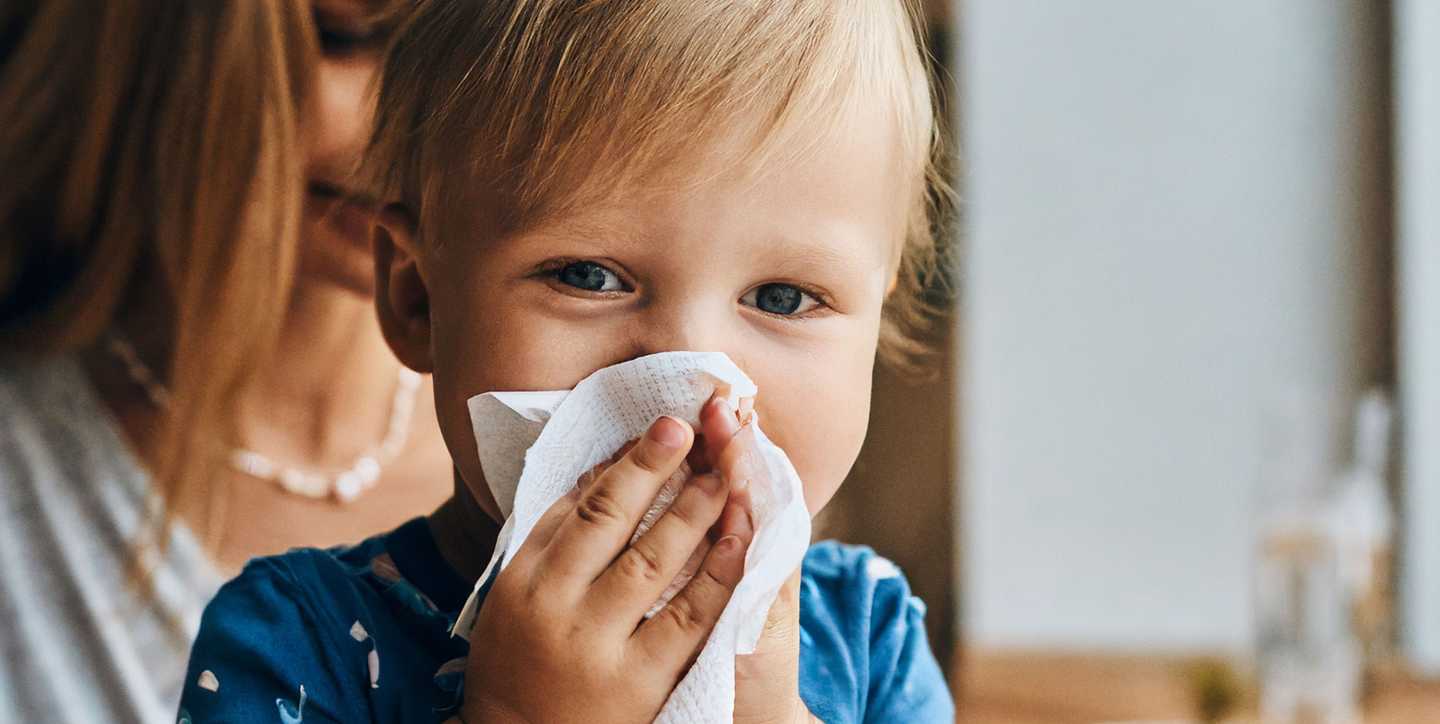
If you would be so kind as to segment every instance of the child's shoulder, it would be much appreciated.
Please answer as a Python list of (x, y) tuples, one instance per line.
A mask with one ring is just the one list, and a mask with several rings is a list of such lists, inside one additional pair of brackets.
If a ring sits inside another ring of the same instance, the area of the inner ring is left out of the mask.
[(328, 549), (296, 548), (281, 554), (251, 559), (237, 575), (222, 586), (206, 608), (192, 656), (204, 653), (211, 658), (228, 659), (240, 654), (273, 654), (275, 641), (307, 640), (317, 652), (337, 647), (337, 643), (352, 639), (351, 630), (358, 626), (368, 629), (376, 625), (370, 620), (377, 609), (369, 561), (384, 554), (384, 536), (378, 536), (355, 545)]
[[(382, 721), (429, 721), (440, 694), (436, 677), (445, 662), (464, 654), (447, 633), (452, 614), (436, 605), (435, 596), (459, 594), (433, 586), (425, 592), (419, 587), (443, 562), (413, 541), (429, 541), (423, 518), (352, 546), (327, 549), (304, 548), (250, 561), (238, 576), (226, 583), (206, 609), (192, 650), (181, 710), (193, 720), (251, 720), (252, 713), (275, 705), (299, 718), (306, 705), (335, 721), (364, 721), (379, 711)], [(404, 570), (423, 579), (415, 583), (400, 572)]]
[(385, 534), (352, 545), (330, 548), (296, 548), (280, 554), (250, 559), (237, 576), (223, 585), (213, 602), (220, 603), (233, 599), (243, 600), (267, 594), (300, 599), (318, 610), (330, 609), (330, 599), (350, 597), (357, 590), (366, 586), (364, 579), (373, 575), (374, 561), (385, 554)]
[(224, 585), (207, 608), (206, 619), (218, 618), (228, 612), (253, 618), (257, 605), (273, 605), (293, 609), (316, 624), (327, 626), (342, 624), (342, 640), (358, 621), (364, 628), (383, 627), (393, 619), (413, 619), (415, 624), (428, 628), (445, 628), (469, 587), (446, 577), (455, 577), (433, 545), (426, 520), (419, 517), (398, 528), (351, 545), (328, 548), (296, 548), (281, 554), (252, 559), (237, 576)]
[(945, 682), (927, 642), (924, 623), (925, 605), (913, 595), (898, 566), (868, 547), (825, 541), (810, 546), (803, 563), (801, 589), (801, 693), (811, 711), (824, 721), (953, 721), (953, 709)]
[[(898, 566), (869, 547), (828, 540), (813, 544), (808, 550), (804, 559), (802, 573), (803, 595), (832, 603), (846, 601), (872, 609), (878, 604), (889, 606), (911, 599), (909, 584)], [(913, 598), (913, 604), (920, 607), (920, 614), (924, 614), (923, 603)]]

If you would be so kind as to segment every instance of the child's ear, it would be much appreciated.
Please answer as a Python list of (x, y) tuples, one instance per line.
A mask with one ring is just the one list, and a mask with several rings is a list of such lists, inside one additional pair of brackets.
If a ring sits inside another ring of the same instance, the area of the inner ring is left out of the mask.
[(419, 372), (432, 372), (431, 335), (429, 291), (418, 262), (415, 218), (407, 208), (399, 204), (389, 204), (378, 213), (374, 237), (375, 281), (375, 304), (383, 335), (391, 348), (402, 363)]

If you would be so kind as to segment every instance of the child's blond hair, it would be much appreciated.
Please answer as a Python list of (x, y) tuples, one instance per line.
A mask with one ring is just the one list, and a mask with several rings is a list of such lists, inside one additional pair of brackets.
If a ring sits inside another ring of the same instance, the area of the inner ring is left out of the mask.
[(920, 13), (910, 0), (424, 0), (397, 33), (385, 64), (366, 174), (380, 199), (402, 202), (415, 216), (420, 238), (439, 244), (455, 228), (499, 237), (650, 176), (668, 160), (690, 160), (699, 143), (748, 133), (750, 168), (802, 153), (857, 108), (889, 108), (896, 133), (903, 195), (909, 205), (895, 289), (887, 300), (879, 350), (891, 362), (913, 362), (924, 348), (916, 337), (930, 318), (923, 294), (938, 266), (937, 239), (946, 192), (941, 173), (940, 132)]

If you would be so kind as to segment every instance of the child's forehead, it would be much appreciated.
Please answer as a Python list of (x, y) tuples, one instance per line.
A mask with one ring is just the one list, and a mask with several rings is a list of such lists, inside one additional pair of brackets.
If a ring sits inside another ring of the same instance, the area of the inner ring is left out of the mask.
[[(909, 172), (893, 116), (874, 107), (836, 114), (823, 126), (775, 128), (765, 137), (752, 126), (739, 126), (703, 137), (678, 133), (664, 152), (640, 162), (621, 154), (595, 157), (556, 167), (541, 179), (518, 178), (519, 192), (498, 189), (478, 178), (469, 185), (475, 194), (494, 197), (496, 203), (522, 194), (532, 198), (530, 206), (512, 222), (513, 231), (536, 231), (573, 236), (635, 237), (638, 242), (659, 224), (676, 222), (650, 213), (667, 209), (719, 217), (760, 215), (773, 226), (784, 227), (791, 217), (785, 204), (776, 208), (770, 202), (792, 198), (815, 203), (800, 207), (815, 212), (804, 223), (817, 227), (827, 223), (824, 201), (830, 201), (836, 216), (844, 216), (853, 206), (856, 194), (882, 195), (892, 203), (899, 222), (911, 194)], [(478, 198), (477, 208), (488, 205)]]
[(906, 207), (892, 159), (894, 148), (862, 134), (840, 135), (849, 145), (818, 144), (805, 154), (773, 157), (766, 167), (754, 168), (717, 168), (693, 158), (677, 158), (675, 167), (638, 177), (628, 183), (599, 186), (583, 197), (578, 196), (521, 226), (502, 240), (518, 251), (543, 250), (574, 256), (620, 254), (635, 259), (701, 254), (738, 263), (762, 262), (797, 274), (814, 267), (861, 272), (892, 263), (904, 233)]

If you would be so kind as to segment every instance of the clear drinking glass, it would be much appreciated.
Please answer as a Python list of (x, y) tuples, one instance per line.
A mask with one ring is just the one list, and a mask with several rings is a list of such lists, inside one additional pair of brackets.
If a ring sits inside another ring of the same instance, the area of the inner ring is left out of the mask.
[(1341, 724), (1359, 721), (1362, 651), (1351, 623), (1351, 595), (1340, 570), (1333, 500), (1348, 454), (1346, 418), (1333, 396), (1296, 390), (1266, 410), (1262, 467), (1256, 507), (1257, 545), (1254, 576), (1257, 635), (1256, 663), (1261, 693), (1261, 714), (1265, 722), (1276, 724)]

